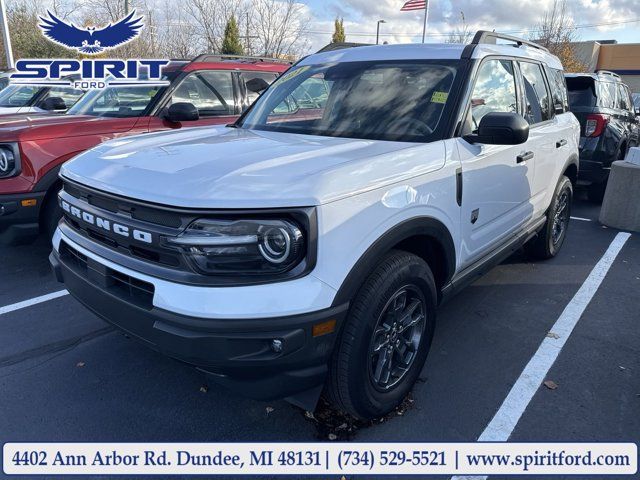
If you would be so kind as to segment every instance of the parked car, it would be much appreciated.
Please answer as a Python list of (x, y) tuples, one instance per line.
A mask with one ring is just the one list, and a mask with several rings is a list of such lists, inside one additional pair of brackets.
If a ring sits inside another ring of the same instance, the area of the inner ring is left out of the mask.
[(636, 114), (636, 116), (640, 116), (640, 93), (632, 93), (632, 100), (634, 105), (634, 109)]
[(0, 73), (0, 91), (7, 87), (8, 86), (10, 82), (10, 78), (14, 71), (15, 70), (7, 70)]
[(169, 87), (134, 86), (130, 87), (108, 87), (102, 90), (93, 90), (88, 93), (64, 115), (18, 116), (6, 117), (0, 121), (0, 243), (8, 244), (23, 243), (34, 239), (41, 230), (51, 237), (61, 215), (57, 202), (57, 193), (61, 186), (58, 176), (60, 166), (72, 157), (109, 139), (143, 133), (233, 122), (259, 93), (246, 88), (258, 81), (258, 89), (266, 87), (281, 73), (290, 67), (290, 63), (260, 59), (231, 59), (224, 57), (201, 56), (190, 62), (174, 62), (165, 69), (166, 79), (172, 81)]
[(572, 194), (578, 171), (579, 124), (569, 110), (561, 62), (545, 49), (525, 40), (479, 31), (471, 45), (399, 45), (360, 47), (310, 55), (277, 80), (233, 126), (167, 132), (107, 142), (62, 166), (64, 187), (59, 196), (64, 216), (55, 234), (51, 259), (55, 274), (73, 296), (98, 315), (149, 346), (208, 372), (212, 380), (256, 399), (282, 398), (311, 410), (324, 387), (336, 406), (362, 419), (389, 413), (408, 393), (422, 370), (433, 337), (437, 305), (524, 245), (537, 258), (553, 258), (562, 247), (569, 223)]
[[(41, 113), (48, 112), (63, 113), (75, 104), (84, 94), (84, 90), (61, 86), (45, 87), (28, 85), (10, 84), (0, 91), (0, 115), (31, 113)], [(0, 117), (0, 128), (4, 119)]]
[(588, 198), (595, 202), (602, 202), (612, 163), (617, 160), (624, 159), (630, 147), (638, 146), (640, 141), (639, 124), (631, 98), (629, 89), (615, 73), (602, 71), (593, 74), (589, 73), (567, 74), (566, 76), (571, 110), (578, 119), (581, 125), (579, 183), (587, 185)]

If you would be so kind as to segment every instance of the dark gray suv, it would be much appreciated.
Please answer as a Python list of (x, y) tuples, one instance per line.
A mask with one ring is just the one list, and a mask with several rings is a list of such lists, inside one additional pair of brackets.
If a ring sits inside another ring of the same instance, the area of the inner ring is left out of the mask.
[(569, 95), (570, 108), (581, 124), (579, 183), (587, 185), (589, 198), (595, 202), (602, 202), (612, 162), (624, 158), (630, 147), (638, 146), (640, 142), (640, 126), (628, 86), (623, 83), (619, 75), (611, 72), (601, 71), (597, 73), (566, 74), (566, 78)]

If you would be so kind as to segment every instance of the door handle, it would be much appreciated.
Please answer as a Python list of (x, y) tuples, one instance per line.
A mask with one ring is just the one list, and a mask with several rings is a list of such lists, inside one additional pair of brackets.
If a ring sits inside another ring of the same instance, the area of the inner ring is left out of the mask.
[(523, 163), (534, 158), (534, 153), (530, 151), (524, 153), (517, 156), (517, 162), (518, 164)]
[(559, 140), (561, 141), (556, 142), (556, 148), (560, 148), (566, 146), (567, 144), (567, 140), (565, 139)]

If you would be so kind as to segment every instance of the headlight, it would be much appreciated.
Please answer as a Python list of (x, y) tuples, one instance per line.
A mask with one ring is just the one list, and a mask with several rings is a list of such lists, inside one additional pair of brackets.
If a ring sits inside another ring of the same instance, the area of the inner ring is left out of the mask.
[(0, 144), (0, 178), (6, 178), (14, 176), (20, 173), (19, 151), (17, 145), (18, 144)]
[(247, 219), (228, 220), (208, 219), (197, 219), (181, 235), (164, 239), (169, 245), (178, 246), (187, 258), (200, 273), (211, 275), (267, 275), (280, 274), (290, 271), (302, 262), (306, 254), (306, 239), (302, 227), (292, 220), (276, 219), (259, 220)]

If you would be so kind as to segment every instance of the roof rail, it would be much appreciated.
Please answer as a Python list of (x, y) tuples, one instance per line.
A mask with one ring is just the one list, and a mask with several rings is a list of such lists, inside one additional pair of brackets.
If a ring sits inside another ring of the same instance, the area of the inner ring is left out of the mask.
[(497, 44), (497, 40), (505, 40), (509, 42), (515, 43), (518, 48), (524, 45), (544, 51), (549, 53), (548, 49), (531, 41), (525, 40), (521, 38), (509, 35), (497, 33), (498, 32), (481, 30), (476, 32), (475, 36), (469, 45), (470, 48), (465, 50), (463, 54), (463, 58), (470, 58), (471, 54), (477, 45), (484, 44)]
[(620, 75), (616, 73), (610, 71), (604, 70), (598, 70), (597, 69), (596, 74), (601, 75), (608, 75), (618, 79), (621, 79)]
[(339, 50), (364, 46), (370, 46), (374, 44), (359, 43), (345, 42), (337, 42), (335, 43), (331, 43), (322, 48), (316, 53), (320, 53)]
[(208, 62), (231, 61), (235, 61), (259, 63), (263, 62), (266, 63), (281, 63), (290, 65), (294, 63), (293, 61), (275, 58), (254, 56), (237, 55), (215, 54), (202, 54), (190, 61), (193, 62)]

